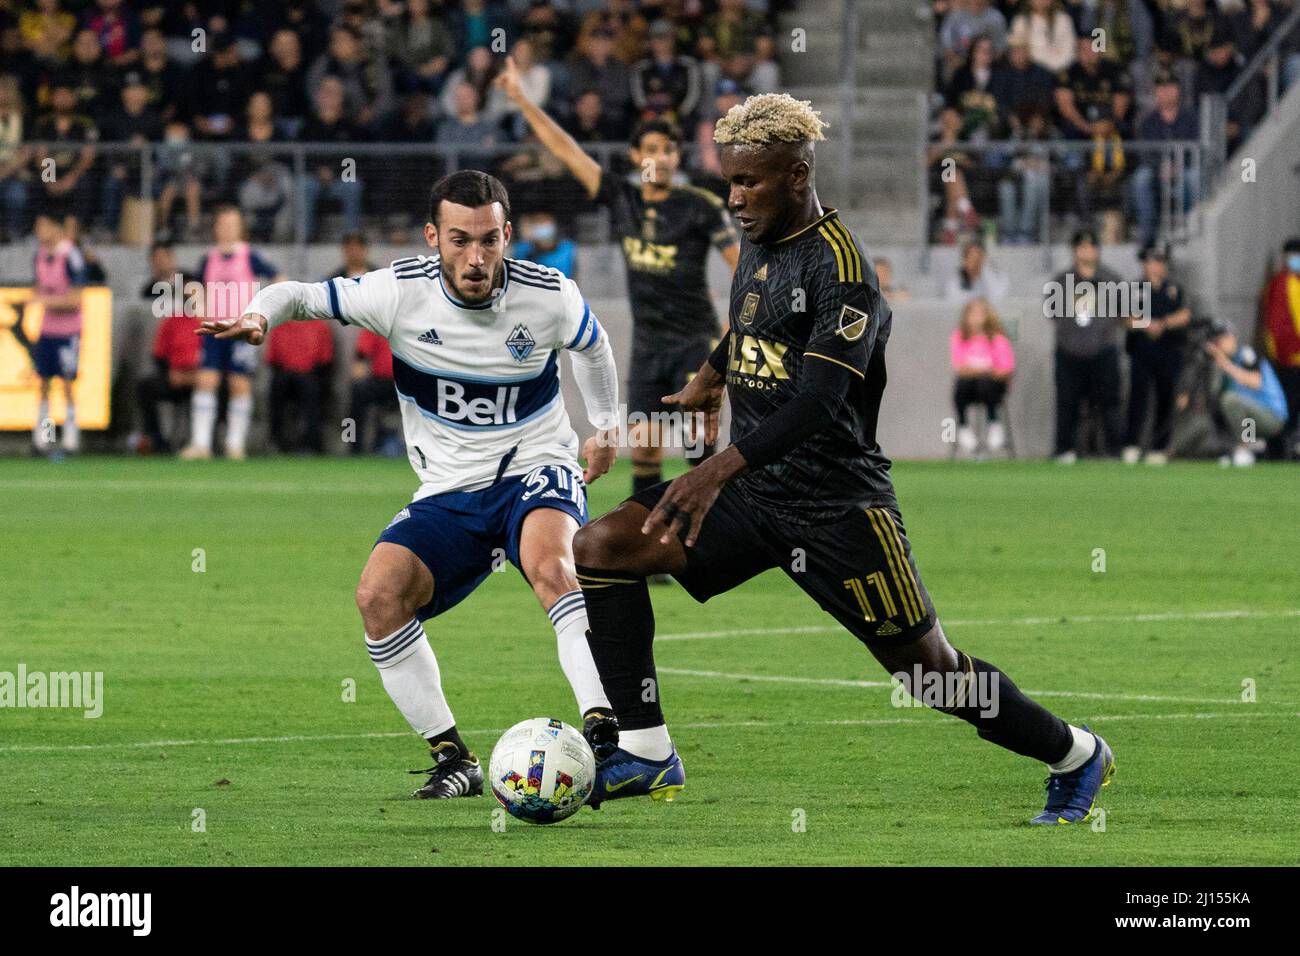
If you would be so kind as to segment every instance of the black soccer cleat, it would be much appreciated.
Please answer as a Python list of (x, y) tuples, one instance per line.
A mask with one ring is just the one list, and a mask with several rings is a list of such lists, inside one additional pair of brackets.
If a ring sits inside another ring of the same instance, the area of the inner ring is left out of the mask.
[(593, 708), (584, 715), (582, 734), (592, 749), (598, 764), (610, 756), (618, 748), (619, 734), (619, 725), (616, 717), (607, 711)]
[(484, 774), (478, 758), (471, 752), (464, 756), (456, 744), (444, 741), (431, 750), (434, 766), (425, 770), (408, 771), (413, 774), (430, 774), (429, 778), (425, 785), (413, 792), (412, 796), (418, 799), (442, 799), (483, 795)]

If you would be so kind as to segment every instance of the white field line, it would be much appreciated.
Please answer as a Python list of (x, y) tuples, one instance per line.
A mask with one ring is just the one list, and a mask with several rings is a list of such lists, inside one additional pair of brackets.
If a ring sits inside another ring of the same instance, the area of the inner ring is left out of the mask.
[[(893, 686), (890, 681), (879, 681), (770, 675), (739, 674), (719, 671), (658, 667), (658, 673), (690, 677), (743, 681), (859, 688), (889, 688)], [(1037, 697), (1057, 697), (1132, 702), (1150, 702), (1225, 705), (1243, 705), (1242, 700), (1231, 698), (1195, 698), (1142, 694), (1128, 694), (1039, 690), (1025, 690), (1026, 694)], [(1291, 702), (1270, 702), (1291, 707)]]
[[(15, 490), (42, 491), (75, 491), (84, 498), (93, 498), (98, 492), (117, 492), (126, 493), (153, 492), (214, 493), (244, 491), (266, 494), (304, 495), (319, 492), (321, 486), (310, 482), (282, 481), (258, 481), (244, 482), (203, 479), (192, 481), (164, 481), (137, 479), (107, 479), (102, 481), (61, 479), (49, 480), (24, 480), (4, 481), (5, 488)], [(413, 489), (410, 482), (388, 485), (382, 482), (368, 483), (330, 483), (327, 490), (331, 494), (368, 494), (392, 497), (410, 493)]]
[[(412, 737), (409, 731), (396, 732), (314, 735), (294, 735), (207, 739), (182, 739), (92, 744), (10, 745), (0, 747), (0, 753), (34, 753), (79, 752), (199, 746), (236, 746), (256, 744), (303, 743)], [(708, 730), (712, 729), (844, 726), (884, 726), (929, 723), (937, 727), (965, 727), (964, 722), (919, 718), (886, 718), (772, 721), (755, 720), (724, 722), (684, 722), (671, 725), (676, 729)], [(1093, 722), (1168, 720), (1200, 720), (1226, 718), (1262, 718), (1291, 719), (1300, 717), (1300, 713), (1275, 712), (1266, 714), (1251, 710), (1241, 710), (1235, 713), (1213, 712), (1194, 712), (1190, 713), (1107, 715), (1088, 718)], [(467, 730), (462, 732), (471, 735), (501, 734), (508, 728), (500, 727)]]
[[(1059, 615), (1013, 618), (969, 619), (939, 619), (943, 627), (1025, 626), (1106, 623), (1129, 624), (1213, 620), (1287, 618), (1300, 617), (1300, 609), (1252, 610), (1235, 609), (1185, 612), (1162, 612), (1124, 615)], [(768, 628), (754, 628), (658, 634), (655, 641), (676, 641), (771, 635), (832, 633), (845, 632), (839, 625), (823, 625)]]

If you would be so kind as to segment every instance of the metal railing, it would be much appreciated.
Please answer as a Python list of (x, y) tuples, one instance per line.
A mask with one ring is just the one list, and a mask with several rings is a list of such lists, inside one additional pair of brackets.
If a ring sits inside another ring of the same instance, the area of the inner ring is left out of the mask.
[[(215, 202), (230, 202), (243, 208), (248, 219), (265, 220), (275, 236), (261, 236), (261, 241), (280, 241), (303, 247), (312, 239), (323, 202), (333, 200), (347, 226), (371, 225), (407, 215), (416, 229), (425, 222), (428, 190), (436, 177), (464, 168), (480, 168), (496, 173), (507, 183), (515, 208), (550, 211), (563, 218), (585, 210), (585, 195), (576, 180), (563, 168), (543, 158), (544, 150), (537, 144), (310, 143), (273, 141), (253, 143), (188, 142), (180, 144), (29, 142), (17, 148), (29, 156), (20, 190), (27, 223), (39, 209), (65, 207), (85, 222), (117, 231), (122, 203), (129, 199), (145, 202), (151, 209), (164, 197), (180, 219), (191, 191), (197, 193), (201, 213), (210, 213)], [(592, 142), (582, 146), (604, 169), (618, 171), (628, 149), (625, 142)], [(94, 150), (94, 159), (71, 193), (54, 196), (47, 188), (76, 164), (84, 149)], [(683, 170), (694, 172), (695, 146), (685, 143)], [(52, 173), (45, 173), (37, 160), (42, 155), (60, 157)]]
[[(1272, 112), (1283, 92), (1282, 81), (1286, 64), (1283, 57), (1300, 54), (1300, 6), (1295, 6), (1223, 94), (1203, 94), (1200, 103), (1202, 140), (1206, 150), (1206, 183), (1217, 181), (1225, 168), (1228, 156), (1229, 134), (1228, 126), (1232, 116), (1240, 114), (1244, 99), (1251, 91), (1257, 89), (1262, 77), (1264, 84), (1263, 117)], [(1244, 142), (1250, 130), (1242, 130), (1238, 143)]]
[[(1195, 141), (1127, 140), (1106, 146), (1118, 145), (1124, 157), (1124, 176), (1119, 182), (1118, 203), (1126, 210), (1137, 210), (1135, 190), (1153, 186), (1158, 239), (1173, 242), (1186, 240), (1199, 232), (1199, 220), (1194, 207), (1203, 194), (1202, 157), (1203, 145)], [(1050, 251), (1046, 244), (1050, 241), (1053, 214), (1067, 211), (1059, 186), (1074, 187), (1069, 205), (1077, 210), (1081, 197), (1080, 190), (1089, 189), (1086, 172), (1098, 144), (1091, 141), (1047, 140), (1030, 142), (996, 141), (981, 143), (958, 142), (950, 146), (951, 153), (977, 157), (979, 161), (970, 178), (980, 177), (979, 187), (1011, 180), (1023, 186), (1023, 174), (1014, 167), (1015, 158), (1036, 157), (1046, 160), (1047, 185), (1041, 197), (1035, 241), (1044, 244), (1044, 258), (1050, 265)], [(927, 213), (944, 200), (942, 193), (936, 194), (932, 177), (927, 176)], [(1109, 202), (1113, 206), (1117, 197), (1110, 195)], [(974, 191), (968, 179), (967, 192)], [(1130, 223), (1136, 217), (1125, 215)], [(1017, 204), (1024, 201), (1018, 193)]]

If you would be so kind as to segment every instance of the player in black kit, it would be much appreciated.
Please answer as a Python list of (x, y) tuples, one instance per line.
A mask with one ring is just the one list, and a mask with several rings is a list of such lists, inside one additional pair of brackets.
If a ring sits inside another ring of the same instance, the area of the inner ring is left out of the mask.
[(1074, 728), (1030, 699), (996, 667), (953, 648), (945, 638), (912, 556), (875, 426), (886, 381), (885, 353), (893, 319), (865, 252), (834, 210), (821, 206), (814, 187), (814, 141), (822, 139), (822, 122), (810, 105), (781, 93), (752, 97), (721, 120), (715, 133), (732, 209), (744, 236), (730, 299), (729, 334), (686, 387), (667, 401), (707, 415), (714, 431), (724, 389), (732, 404), (732, 445), (676, 480), (645, 490), (578, 532), (573, 550), (589, 616), (588, 642), (615, 715), (587, 720), (586, 731), (600, 759), (593, 803), (637, 794), (670, 799), (684, 786), (684, 771), (666, 730), (660, 700), (652, 651), (654, 618), (645, 576), (669, 572), (701, 603), (769, 569), (778, 567), (851, 633), (923, 703), (973, 724), (984, 739), (1049, 765), (1047, 806), (1033, 822), (1055, 824), (1085, 820), (1115, 767), (1110, 747), (1086, 728)]
[[(642, 172), (636, 184), (624, 176), (605, 172), (556, 122), (524, 96), (512, 58), (508, 58), (497, 85), (510, 97), (544, 146), (560, 159), (593, 199), (609, 208), (625, 261), (634, 332), (630, 371), (628, 411), (647, 415), (648, 422), (631, 429), (634, 494), (661, 482), (661, 439), (654, 415), (682, 413), (660, 401), (662, 396), (679, 391), (710, 354), (720, 333), (709, 291), (706, 267), (710, 248), (716, 248), (733, 269), (739, 252), (737, 232), (721, 199), (706, 190), (672, 182), (680, 163), (680, 133), (667, 121), (652, 120), (639, 124), (631, 136), (629, 158)], [(687, 457), (692, 466), (709, 457), (708, 445)]]

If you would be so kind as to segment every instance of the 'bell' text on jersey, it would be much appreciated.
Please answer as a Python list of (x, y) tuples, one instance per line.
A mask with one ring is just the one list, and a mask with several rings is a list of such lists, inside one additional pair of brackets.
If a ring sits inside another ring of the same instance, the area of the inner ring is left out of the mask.
[(896, 506), (887, 460), (876, 441), (877, 418), (886, 379), (884, 353), (893, 320), (868, 257), (832, 208), (819, 219), (793, 235), (773, 243), (756, 244), (744, 239), (732, 283), (729, 313), (730, 339), (726, 384), (732, 410), (732, 441), (749, 433), (797, 392), (808, 361), (831, 361), (853, 372), (851, 390), (835, 422), (778, 460), (735, 479), (733, 484), (756, 504), (792, 522), (810, 524), (829, 522), (858, 507)]
[(471, 491), (487, 487), (505, 476), (525, 475), (540, 466), (560, 462), (577, 464), (578, 443), (560, 394), (559, 350), (588, 350), (601, 336), (601, 328), (574, 282), (556, 270), (522, 260), (506, 259), (500, 292), (482, 305), (465, 305), (454, 299), (442, 282), (439, 256), (405, 258), (359, 277), (327, 280), (330, 309), (336, 320), (368, 329), (388, 339), (393, 355), (393, 379), (400, 403), (409, 458), (422, 483), (415, 499), (450, 491)]

